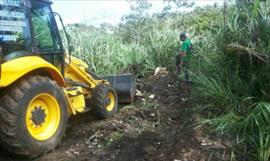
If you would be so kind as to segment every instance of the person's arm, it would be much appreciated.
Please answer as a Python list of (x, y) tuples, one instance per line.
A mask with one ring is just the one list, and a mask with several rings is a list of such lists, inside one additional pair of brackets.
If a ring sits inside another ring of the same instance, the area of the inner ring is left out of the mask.
[(182, 57), (186, 56), (186, 51), (181, 51), (180, 54)]

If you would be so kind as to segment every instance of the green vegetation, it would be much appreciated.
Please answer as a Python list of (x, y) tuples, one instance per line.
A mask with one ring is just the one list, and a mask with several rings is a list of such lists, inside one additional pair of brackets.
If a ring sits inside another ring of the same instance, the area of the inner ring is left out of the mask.
[[(270, 103), (270, 69), (269, 61), (270, 45), (270, 18), (269, 14), (270, 2), (261, 0), (254, 0), (249, 3), (245, 0), (236, 0), (236, 3), (229, 3), (225, 12), (222, 7), (215, 6), (211, 7), (196, 8), (190, 13), (179, 12), (180, 8), (172, 11), (170, 3), (167, 3), (162, 12), (150, 15), (146, 11), (152, 5), (144, 1), (133, 2), (133, 12), (129, 15), (124, 16), (122, 21), (117, 27), (109, 24), (104, 24), (99, 28), (82, 24), (74, 24), (67, 27), (73, 39), (73, 44), (76, 50), (74, 54), (87, 62), (92, 70), (100, 75), (107, 74), (129, 72), (133, 72), (139, 76), (143, 76), (159, 66), (166, 67), (172, 71), (174, 67), (175, 56), (179, 52), (180, 44), (178, 36), (181, 31), (185, 31), (189, 33), (195, 47), (192, 64), (193, 78), (195, 82), (195, 92), (201, 99), (201, 103), (196, 109), (208, 114), (204, 123), (210, 126), (215, 132), (223, 134), (235, 141), (235, 152), (239, 160), (243, 160), (244, 155), (248, 160), (255, 160), (268, 161), (270, 157)], [(191, 7), (184, 1), (172, 1), (179, 7)]]
[[(269, 130), (270, 126), (269, 99), (270, 67), (268, 61), (270, 31), (269, 24), (269, 17), (268, 12), (270, 7), (270, 3), (265, 1), (261, 2), (257, 0), (252, 3), (239, 2), (235, 5), (228, 6), (224, 30), (216, 40), (224, 43), (224, 45), (212, 43), (213, 47), (220, 47), (218, 51), (206, 59), (208, 65), (212, 65), (206, 70), (202, 70), (196, 75), (197, 91), (204, 101), (204, 108), (197, 108), (201, 110), (208, 111), (209, 117), (207, 121), (216, 131), (228, 136), (237, 142), (234, 142), (246, 150), (238, 151), (238, 158), (246, 156), (251, 160), (256, 160), (267, 161), (270, 159), (269, 140), (270, 135)], [(221, 38), (223, 35), (223, 42)]]

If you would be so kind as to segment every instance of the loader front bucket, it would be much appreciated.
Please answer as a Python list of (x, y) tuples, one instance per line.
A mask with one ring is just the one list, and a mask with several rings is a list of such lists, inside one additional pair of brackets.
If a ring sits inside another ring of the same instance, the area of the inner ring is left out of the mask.
[(119, 104), (120, 103), (130, 103), (134, 101), (136, 89), (136, 83), (135, 76), (132, 74), (120, 74), (122, 75), (118, 75), (106, 76), (102, 77), (103, 79), (108, 80), (115, 89), (117, 93), (118, 97)]

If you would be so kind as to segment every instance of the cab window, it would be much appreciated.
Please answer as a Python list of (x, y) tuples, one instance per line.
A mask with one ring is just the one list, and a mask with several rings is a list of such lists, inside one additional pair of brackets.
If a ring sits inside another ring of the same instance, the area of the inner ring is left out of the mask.
[(29, 19), (28, 21), (26, 6), (24, 6), (23, 0), (16, 0), (2, 1), (0, 0), (0, 52), (4, 58), (5, 56), (11, 57), (16, 57), (16, 56), (31, 52), (31, 34), (29, 26)]
[(54, 25), (53, 16), (51, 12), (50, 7), (42, 3), (34, 3), (32, 7), (31, 12), (32, 21), (34, 38), (38, 49), (41, 53), (44, 52), (51, 52), (60, 51), (61, 49), (60, 43)]

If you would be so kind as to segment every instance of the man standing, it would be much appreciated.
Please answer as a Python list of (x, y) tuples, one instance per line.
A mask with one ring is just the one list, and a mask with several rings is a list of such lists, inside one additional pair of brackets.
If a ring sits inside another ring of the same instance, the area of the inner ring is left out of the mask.
[(177, 72), (182, 69), (185, 75), (185, 82), (187, 83), (191, 83), (189, 71), (189, 63), (191, 55), (192, 45), (191, 40), (187, 38), (187, 37), (186, 33), (181, 33), (179, 37), (181, 38), (179, 39), (183, 42), (182, 46), (181, 51), (177, 57), (176, 64), (176, 68)]

